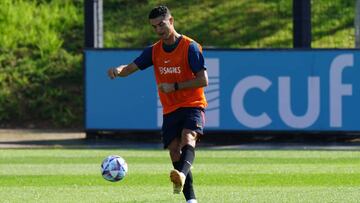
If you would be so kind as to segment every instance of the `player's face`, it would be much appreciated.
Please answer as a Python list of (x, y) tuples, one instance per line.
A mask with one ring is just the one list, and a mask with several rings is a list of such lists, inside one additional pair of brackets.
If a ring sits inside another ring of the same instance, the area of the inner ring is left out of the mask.
[(161, 39), (165, 40), (169, 39), (173, 30), (173, 18), (168, 16), (169, 17), (160, 16), (159, 17), (152, 19), (150, 19), (150, 23), (152, 26), (154, 30)]

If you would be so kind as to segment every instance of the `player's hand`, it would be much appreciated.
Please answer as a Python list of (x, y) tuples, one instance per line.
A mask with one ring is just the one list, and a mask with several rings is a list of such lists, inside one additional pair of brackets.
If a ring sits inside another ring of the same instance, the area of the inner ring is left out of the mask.
[(107, 72), (110, 79), (113, 79), (117, 76), (118, 72), (117, 68), (114, 67), (114, 68), (107, 69), (109, 70)]
[(162, 92), (165, 93), (169, 93), (175, 91), (174, 83), (161, 83), (158, 85), (158, 89)]
[(107, 70), (109, 71), (107, 72), (109, 77), (111, 78), (109, 79), (113, 79), (120, 75), (120, 74), (122, 70), (122, 69), (126, 67), (126, 65), (122, 65), (118, 67), (114, 67)]

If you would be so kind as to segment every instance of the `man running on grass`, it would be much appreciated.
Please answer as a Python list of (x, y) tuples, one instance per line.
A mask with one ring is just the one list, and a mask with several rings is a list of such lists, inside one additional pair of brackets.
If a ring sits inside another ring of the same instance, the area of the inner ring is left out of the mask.
[(151, 10), (149, 17), (150, 23), (160, 40), (143, 50), (142, 54), (131, 63), (127, 65), (122, 65), (108, 70), (108, 74), (111, 79), (118, 77), (125, 77), (139, 70), (143, 70), (153, 65), (159, 95), (163, 108), (163, 114), (162, 137), (164, 148), (168, 149), (174, 168), (170, 173), (170, 179), (174, 186), (173, 190), (175, 194), (183, 193), (188, 203), (192, 203), (197, 202), (193, 186), (193, 179), (191, 171), (191, 167), (194, 162), (196, 141), (203, 132), (205, 121), (204, 109), (207, 105), (203, 87), (208, 86), (208, 78), (204, 62), (201, 46), (189, 37), (177, 33), (174, 27), (174, 19), (166, 6), (160, 6)]

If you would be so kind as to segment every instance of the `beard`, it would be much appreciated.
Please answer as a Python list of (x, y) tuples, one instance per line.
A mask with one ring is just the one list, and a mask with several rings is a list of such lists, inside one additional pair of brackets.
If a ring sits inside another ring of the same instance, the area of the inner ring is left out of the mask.
[(170, 39), (170, 35), (171, 37), (170, 33), (164, 32), (166, 33), (163, 33), (159, 35), (161, 39), (166, 40)]

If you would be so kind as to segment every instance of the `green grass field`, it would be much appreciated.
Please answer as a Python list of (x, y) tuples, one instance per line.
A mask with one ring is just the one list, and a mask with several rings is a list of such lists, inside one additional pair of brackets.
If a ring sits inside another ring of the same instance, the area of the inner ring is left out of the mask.
[[(98, 150), (34, 149), (30, 150), (20, 149), (6, 149), (0, 151), (0, 202), (147, 202), (185, 202), (182, 195), (172, 195), (172, 186), (168, 178), (168, 173), (171, 169), (167, 152), (162, 150), (137, 150), (133, 149), (119, 150)], [(360, 202), (360, 151), (287, 151), (274, 150), (270, 151), (226, 150), (208, 150), (202, 149), (197, 151), (193, 172), (195, 179), (198, 201), (206, 203), (215, 202), (347, 202)], [(129, 167), (129, 172), (125, 179), (116, 183), (107, 182), (100, 176), (100, 165), (103, 158), (111, 154), (122, 155), (127, 160)]]

